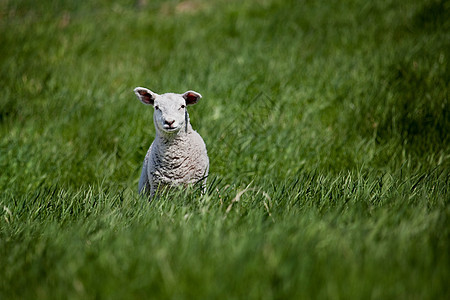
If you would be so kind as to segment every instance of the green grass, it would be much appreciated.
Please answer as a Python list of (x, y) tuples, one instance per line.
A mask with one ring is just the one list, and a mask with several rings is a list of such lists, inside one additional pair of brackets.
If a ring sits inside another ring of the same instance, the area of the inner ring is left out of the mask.
[[(307, 1), (282, 0), (222, 1), (52, 1), (0, 0), (0, 299), (168, 299), (447, 299), (450, 294), (450, 216), (449, 197), (450, 121), (448, 100), (450, 32), (450, 2), (441, 0), (393, 1)], [(191, 124), (205, 139), (211, 163), (207, 194), (201, 195), (195, 186), (186, 191), (173, 191), (150, 203), (136, 194), (141, 164), (154, 135), (151, 110), (139, 103), (132, 92), (135, 86), (145, 86), (158, 93), (196, 90), (204, 96), (200, 103), (190, 108)]]

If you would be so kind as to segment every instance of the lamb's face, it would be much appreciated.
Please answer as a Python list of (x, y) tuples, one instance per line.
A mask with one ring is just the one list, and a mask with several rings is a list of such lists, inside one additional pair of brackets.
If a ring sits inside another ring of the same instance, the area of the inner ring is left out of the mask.
[(189, 121), (186, 106), (188, 105), (192, 105), (198, 102), (201, 97), (199, 93), (192, 91), (188, 91), (183, 94), (166, 93), (166, 94), (159, 95), (145, 88), (137, 87), (134, 91), (139, 100), (145, 104), (154, 106), (154, 114), (153, 118), (156, 129), (162, 133), (172, 134), (178, 132), (186, 126)]
[(175, 133), (179, 131), (186, 126), (187, 118), (186, 104), (186, 100), (182, 96), (178, 94), (164, 94), (156, 96), (154, 103), (154, 115), (153, 117), (156, 128), (162, 132), (169, 133)]

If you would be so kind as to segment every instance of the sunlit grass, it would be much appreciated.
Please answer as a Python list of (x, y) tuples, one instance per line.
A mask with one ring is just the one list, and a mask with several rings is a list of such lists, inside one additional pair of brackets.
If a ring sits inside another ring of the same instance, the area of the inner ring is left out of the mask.
[[(0, 5), (0, 191), (0, 299), (88, 298), (283, 299), (316, 298), (445, 299), (449, 292), (449, 129), (448, 88), (449, 8), (446, 1), (249, 1), (114, 1), (77, 2), (69, 1), (39, 1), (3, 1)], [(150, 202), (136, 194), (142, 160), (154, 136), (151, 110), (137, 102), (132, 91), (135, 86), (146, 86), (156, 92), (182, 92), (192, 89), (204, 95), (200, 103), (189, 109), (192, 125), (205, 139), (211, 163), (207, 192), (203, 196), (197, 187), (172, 191)]]

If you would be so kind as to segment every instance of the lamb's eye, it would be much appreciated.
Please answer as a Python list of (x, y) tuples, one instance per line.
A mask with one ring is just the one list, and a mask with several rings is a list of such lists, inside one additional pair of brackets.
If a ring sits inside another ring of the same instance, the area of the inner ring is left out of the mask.
[(185, 105), (181, 105), (181, 109), (184, 109), (186, 106)]
[(159, 110), (159, 107), (158, 106), (154, 106), (155, 110)]

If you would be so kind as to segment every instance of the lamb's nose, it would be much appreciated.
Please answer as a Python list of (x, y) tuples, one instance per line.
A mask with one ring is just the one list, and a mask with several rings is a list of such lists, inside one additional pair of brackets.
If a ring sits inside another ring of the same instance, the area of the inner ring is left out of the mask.
[(174, 124), (175, 120), (165, 120), (165, 124), (169, 125), (170, 126)]

